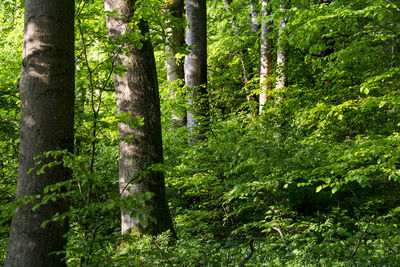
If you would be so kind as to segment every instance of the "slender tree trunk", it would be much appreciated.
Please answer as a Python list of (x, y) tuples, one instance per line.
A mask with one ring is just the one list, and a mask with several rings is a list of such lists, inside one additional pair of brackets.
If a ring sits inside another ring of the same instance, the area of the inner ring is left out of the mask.
[(226, 12), (230, 13), (229, 12), (229, 6), (232, 2), (232, 0), (223, 0), (225, 7)]
[[(283, 17), (282, 15), (281, 20), (279, 27), (278, 40), (278, 44), (277, 65), (277, 79), (276, 88), (279, 89), (285, 87), (285, 64), (287, 51), (285, 47), (285, 43), (284, 30), (286, 26), (287, 21), (284, 15)], [(288, 5), (285, 1), (286, 0), (281, 0), (281, 8), (283, 9), (287, 9)]]
[(207, 51), (206, 28), (206, 0), (186, 0), (186, 14), (189, 25), (186, 30), (186, 42), (189, 46), (193, 46), (190, 55), (185, 57), (185, 82), (189, 89), (189, 93), (187, 119), (187, 125), (189, 132), (196, 132), (192, 138), (193, 142), (202, 138), (207, 122), (208, 105), (207, 92)]
[(260, 86), (261, 92), (260, 90), (259, 105), (259, 112), (261, 115), (264, 106), (267, 101), (269, 97), (268, 95), (272, 88), (272, 82), (271, 78), (272, 74), (273, 59), (272, 54), (272, 40), (268, 37), (272, 30), (272, 23), (265, 21), (266, 17), (271, 13), (268, 7), (269, 0), (262, 0), (262, 5), (263, 15), (261, 41), (262, 39), (261, 52), (261, 57), (260, 80)]
[[(167, 42), (165, 50), (167, 55), (166, 63), (167, 75), (167, 79), (171, 82), (184, 79), (184, 67), (183, 60), (179, 59), (175, 57), (183, 46), (184, 42), (184, 30), (178, 27), (169, 21), (172, 25), (166, 29), (167, 38)], [(184, 0), (165, 0), (165, 8), (168, 13), (175, 18), (179, 20), (183, 19), (184, 5)], [(186, 125), (186, 116), (179, 116), (177, 111), (173, 109), (172, 120), (172, 130), (182, 126)], [(173, 91), (171, 97), (172, 98), (176, 98), (176, 93), (177, 92)]]
[[(74, 113), (74, 0), (25, 0), (24, 48), (23, 53), (22, 72), (20, 80), (21, 122), (20, 129), (21, 135), (19, 157), (19, 167), (16, 198), (42, 194), (45, 187), (70, 178), (72, 171), (60, 165), (47, 169), (44, 174), (36, 174), (42, 165), (35, 166), (35, 157), (47, 151), (63, 150), (67, 149), (72, 152), (73, 145)], [(67, 225), (54, 222), (48, 223), (45, 228), (40, 227), (43, 221), (51, 219), (56, 213), (64, 213), (68, 207), (68, 203), (61, 199), (54, 202), (49, 202), (33, 212), (32, 205), (22, 205), (12, 220), (9, 242), (4, 266), (27, 266), (31, 267), (56, 266), (65, 266), (64, 253), (57, 254), (51, 252), (63, 250), (66, 240), (63, 236), (67, 230)], [(55, 159), (42, 160), (42, 164), (49, 163)]]
[[(128, 70), (123, 76), (114, 75), (114, 84), (116, 93), (117, 113), (128, 113), (133, 117), (140, 116), (144, 121), (144, 125), (134, 129), (124, 123), (119, 123), (119, 136), (122, 140), (119, 145), (119, 173), (120, 193), (122, 197), (134, 194), (139, 194), (151, 191), (154, 195), (151, 200), (146, 202), (146, 210), (149, 216), (155, 218), (155, 223), (147, 216), (145, 227), (141, 224), (138, 218), (123, 210), (121, 215), (122, 219), (121, 229), (123, 234), (130, 229), (137, 232), (155, 235), (167, 230), (173, 231), (173, 227), (165, 192), (165, 186), (163, 173), (159, 171), (150, 171), (149, 169), (153, 164), (162, 163), (163, 159), (161, 131), (160, 104), (158, 85), (153, 49), (150, 40), (143, 39), (141, 48), (132, 46), (131, 41), (121, 46), (129, 49), (128, 55), (120, 54), (117, 59), (117, 65), (125, 66)], [(142, 36), (146, 36), (149, 31), (146, 21), (140, 21), (138, 25), (131, 29), (135, 0), (104, 0), (106, 11), (117, 11), (117, 16), (107, 17), (106, 22), (109, 34), (114, 40), (132, 35), (133, 31), (141, 31)]]
[(257, 10), (255, 6), (256, 4), (256, 0), (250, 0), (251, 19), (252, 25), (252, 30), (253, 32), (257, 32), (260, 28), (260, 25), (258, 21), (258, 17)]

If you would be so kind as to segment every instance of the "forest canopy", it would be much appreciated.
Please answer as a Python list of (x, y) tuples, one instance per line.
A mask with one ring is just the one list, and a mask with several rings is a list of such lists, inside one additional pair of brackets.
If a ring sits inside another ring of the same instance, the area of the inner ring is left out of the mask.
[[(16, 247), (22, 250), (28, 246), (9, 236), (17, 233), (16, 218), (25, 211), (34, 217), (45, 210), (53, 210), (36, 223), (41, 234), (59, 228), (59, 240), (49, 243), (42, 262), (34, 266), (244, 266), (396, 266), (400, 263), (400, 0), (213, 0), (117, 0), (62, 0), (65, 10), (52, 14), (52, 4), (40, 6), (39, 2), (55, 3), (59, 0), (1, 0), (0, 8), (0, 263), (11, 266)], [(25, 167), (27, 155), (47, 137), (59, 140), (29, 158), (33, 166)], [(36, 46), (30, 49), (48, 49), (28, 57), (29, 34), (50, 45)], [(32, 129), (27, 118), (40, 109), (44, 127)], [(45, 17), (54, 22), (37, 22), (37, 31), (27, 31), (30, 20)], [(50, 73), (47, 82), (35, 83), (36, 75)], [(53, 265), (46, 261), (50, 251), (57, 263)], [(30, 182), (35, 190), (19, 189)], [(28, 71), (34, 65), (39, 74)], [(35, 64), (48, 57), (45, 65)], [(69, 46), (60, 53), (59, 45)], [(37, 136), (28, 138), (28, 130)]]

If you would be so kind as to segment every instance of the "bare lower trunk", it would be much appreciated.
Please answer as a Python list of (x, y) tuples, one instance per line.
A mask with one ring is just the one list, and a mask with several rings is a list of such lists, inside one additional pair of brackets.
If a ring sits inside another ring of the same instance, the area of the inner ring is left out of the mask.
[[(285, 17), (283, 16), (282, 15), (281, 20), (279, 27), (278, 47), (277, 62), (277, 79), (276, 88), (279, 89), (285, 87), (285, 64), (287, 51), (286, 51), (284, 38), (284, 31), (287, 22)], [(286, 9), (288, 5), (288, 4), (285, 3), (285, 0), (281, 0), (281, 5), (282, 9)]]
[[(183, 47), (184, 41), (184, 30), (180, 28), (173, 24), (166, 29), (167, 38), (167, 42), (165, 50), (167, 55), (166, 61), (167, 77), (168, 81), (172, 82), (178, 80), (184, 80), (184, 65), (182, 59), (177, 59), (176, 56), (181, 48)], [(177, 19), (183, 19), (184, 4), (184, 0), (168, 0), (164, 2), (166, 11), (172, 16)], [(186, 116), (179, 116), (177, 111), (173, 109), (172, 114), (172, 128), (174, 129), (186, 125)], [(176, 94), (175, 90), (171, 92), (171, 99), (176, 98)], [(171, 24), (171, 21), (167, 22)]]
[(267, 101), (269, 97), (270, 92), (272, 88), (272, 80), (271, 80), (273, 60), (272, 55), (272, 40), (268, 38), (272, 30), (272, 22), (265, 22), (266, 18), (270, 13), (267, 6), (269, 1), (267, 0), (263, 0), (262, 5), (263, 3), (263, 14), (262, 31), (261, 38), (262, 42), (261, 49), (261, 57), (260, 80), (260, 89), (259, 108), (259, 112), (261, 115), (264, 106)]
[[(122, 221), (121, 226), (123, 234), (130, 229), (137, 232), (155, 235), (167, 230), (173, 231), (172, 222), (166, 198), (163, 172), (148, 170), (152, 165), (163, 162), (161, 130), (160, 105), (157, 76), (152, 45), (148, 39), (143, 39), (141, 48), (133, 47), (129, 42), (121, 46), (129, 49), (129, 54), (119, 54), (116, 65), (123, 65), (129, 69), (122, 77), (114, 74), (114, 84), (116, 93), (117, 113), (129, 113), (131, 117), (141, 116), (145, 124), (135, 129), (124, 123), (119, 123), (119, 136), (121, 140), (119, 146), (119, 173), (120, 193), (122, 197), (150, 192), (154, 194), (151, 200), (146, 202), (147, 217), (144, 225), (140, 223), (139, 219), (126, 210), (122, 211)], [(135, 31), (140, 31), (144, 37), (149, 30), (146, 22), (142, 21), (133, 29), (130, 22), (133, 16), (135, 1), (125, 0), (105, 0), (105, 11), (116, 11), (120, 18), (115, 16), (106, 18), (107, 27), (110, 35), (114, 40), (131, 34)], [(155, 218), (156, 222), (151, 221), (150, 217)]]
[[(21, 134), (19, 157), (19, 168), (16, 198), (42, 194), (45, 187), (70, 178), (72, 172), (62, 166), (58, 166), (47, 169), (44, 174), (36, 175), (41, 166), (35, 166), (34, 158), (44, 152), (67, 149), (71, 152), (73, 147), (74, 87), (74, 0), (47, 1), (39, 0), (25, 0), (25, 18), (22, 72), (20, 80), (21, 120), (20, 130)], [(7, 252), (4, 266), (27, 266), (31, 267), (54, 266), (66, 266), (63, 252), (58, 254), (52, 252), (62, 251), (67, 240), (62, 236), (66, 233), (67, 225), (53, 222), (48, 224), (45, 228), (40, 227), (43, 221), (51, 219), (54, 214), (66, 212), (69, 203), (60, 199), (55, 202), (51, 202), (34, 211), (31, 205), (22, 205), (13, 218)], [(53, 160), (48, 158), (47, 163)], [(33, 167), (33, 171), (27, 173)]]
[(185, 82), (190, 91), (189, 93), (187, 119), (187, 126), (190, 132), (197, 132), (193, 135), (192, 142), (201, 139), (207, 123), (208, 104), (207, 93), (207, 54), (206, 25), (206, 0), (186, 0), (186, 15), (188, 20), (189, 26), (186, 31), (186, 42), (189, 46), (193, 46), (191, 53), (185, 57)]

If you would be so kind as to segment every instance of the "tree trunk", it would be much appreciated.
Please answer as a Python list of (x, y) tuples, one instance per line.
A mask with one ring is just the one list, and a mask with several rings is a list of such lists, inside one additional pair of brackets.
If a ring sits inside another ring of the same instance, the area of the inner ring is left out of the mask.
[(232, 2), (232, 0), (223, 0), (225, 7), (226, 12), (229, 13), (229, 6)]
[(256, 2), (255, 0), (250, 0), (251, 19), (252, 25), (252, 30), (253, 32), (257, 32), (259, 30), (260, 26), (259, 22), (258, 21), (258, 16), (257, 11), (255, 6)]
[[(279, 89), (285, 87), (285, 65), (287, 50), (286, 52), (285, 43), (284, 31), (287, 22), (285, 16), (281, 16), (281, 21), (279, 27), (278, 45), (277, 64), (277, 79), (276, 88)], [(288, 6), (289, 5), (285, 3), (285, 0), (281, 0), (281, 8), (286, 10)]]
[[(73, 148), (74, 128), (74, 0), (25, 0), (24, 43), (22, 69), (20, 84), (21, 111), (19, 167), (16, 198), (42, 194), (45, 187), (71, 178), (71, 170), (59, 165), (45, 170), (44, 174), (37, 175), (37, 171), (44, 165), (35, 166), (35, 157), (47, 151), (63, 150), (67, 149), (72, 152)], [(4, 266), (27, 266), (31, 267), (56, 266), (66, 266), (63, 253), (56, 254), (51, 252), (63, 250), (66, 240), (63, 236), (67, 230), (67, 225), (54, 222), (48, 223), (45, 228), (40, 227), (43, 221), (51, 219), (56, 213), (63, 214), (68, 208), (68, 202), (59, 199), (44, 205), (33, 212), (32, 205), (22, 205), (13, 218), (5, 262)], [(53, 161), (54, 159), (42, 160), (43, 164)]]
[[(167, 42), (165, 50), (167, 55), (166, 61), (167, 77), (168, 81), (172, 82), (178, 80), (184, 80), (184, 67), (183, 60), (175, 58), (179, 51), (183, 46), (184, 42), (184, 30), (177, 27), (177, 26), (173, 24), (166, 29), (167, 38)], [(184, 10), (184, 0), (165, 0), (165, 8), (168, 13), (172, 16), (177, 19), (182, 19)], [(172, 129), (184, 126), (186, 123), (186, 116), (179, 116), (175, 110), (173, 110), (172, 115)], [(177, 92), (173, 91), (171, 97), (172, 98), (176, 98), (176, 93)]]
[(208, 105), (207, 92), (207, 51), (206, 28), (206, 0), (186, 0), (186, 14), (189, 25), (186, 30), (186, 44), (193, 47), (189, 56), (185, 56), (185, 83), (189, 88), (188, 108), (187, 117), (187, 125), (189, 132), (194, 133), (191, 140), (193, 142), (202, 139), (202, 134), (204, 133), (207, 122)]
[[(150, 171), (149, 169), (152, 165), (163, 162), (160, 109), (160, 103), (155, 62), (152, 45), (149, 39), (142, 39), (142, 48), (131, 46), (132, 41), (119, 46), (130, 50), (128, 54), (118, 54), (116, 64), (124, 66), (129, 70), (122, 76), (114, 74), (114, 83), (116, 94), (117, 114), (129, 113), (131, 117), (141, 116), (145, 124), (135, 129), (124, 123), (119, 123), (119, 136), (121, 140), (119, 146), (119, 173), (120, 193), (122, 197), (149, 192), (155, 195), (146, 203), (147, 216), (145, 225), (141, 224), (138, 217), (131, 216), (130, 212), (122, 210), (121, 215), (122, 220), (121, 229), (123, 234), (130, 229), (142, 233), (156, 235), (167, 230), (173, 231), (173, 227), (165, 192), (165, 186), (163, 173), (159, 171)], [(147, 35), (149, 31), (146, 21), (140, 21), (134, 29), (130, 26), (134, 11), (135, 0), (104, 0), (105, 11), (117, 11), (118, 16), (106, 17), (106, 23), (110, 37), (115, 40), (132, 35), (133, 31), (140, 31), (143, 36)], [(151, 221), (149, 217), (155, 218), (156, 222)]]
[(262, 39), (261, 52), (261, 57), (260, 80), (260, 86), (261, 92), (260, 90), (259, 107), (259, 112), (261, 115), (264, 106), (270, 96), (267, 96), (270, 92), (272, 88), (272, 81), (271, 79), (273, 62), (272, 51), (272, 41), (269, 37), (272, 30), (272, 23), (265, 21), (266, 17), (270, 14), (270, 10), (268, 8), (268, 4), (269, 0), (263, 0), (262, 5), (263, 15), (261, 41)]

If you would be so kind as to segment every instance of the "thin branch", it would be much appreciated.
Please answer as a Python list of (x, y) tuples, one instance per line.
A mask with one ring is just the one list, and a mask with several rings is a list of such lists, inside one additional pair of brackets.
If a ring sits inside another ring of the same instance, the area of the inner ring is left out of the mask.
[(80, 9), (78, 7), (78, 11), (75, 16), (76, 17), (74, 18), (79, 20), (79, 16), (80, 16), (86, 4), (86, 3), (85, 1)]
[(250, 248), (250, 252), (247, 256), (239, 266), (244, 266), (250, 259), (257, 250), (255, 249), (253, 243), (255, 242), (253, 241), (255, 240), (251, 239), (249, 244)]
[[(266, 235), (265, 237), (259, 238), (251, 238), (250, 242), (249, 243), (250, 248), (250, 252), (246, 257), (239, 265), (240, 267), (245, 265), (250, 259), (254, 254), (256, 252), (260, 249), (261, 243), (261, 241), (264, 241), (272, 232), (273, 231), (269, 231)], [(259, 241), (257, 249), (254, 248), (254, 241)]]
[(95, 238), (97, 230), (99, 227), (99, 221), (101, 212), (99, 211), (97, 215), (97, 216), (94, 229), (93, 228), (92, 236), (90, 241), (89, 250), (88, 254), (86, 258), (86, 265), (88, 265), (90, 257), (93, 252), (93, 245)]
[(349, 244), (343, 240), (344, 241), (342, 241), (346, 249), (351, 257), (351, 259), (353, 263), (354, 267), (356, 267), (358, 266), (356, 261), (355, 256), (358, 250), (360, 245), (364, 238), (368, 230), (370, 225), (370, 221), (368, 217), (367, 219), (368, 223), (366, 227), (359, 237), (356, 242), (356, 246), (354, 250), (352, 251), (350, 248)]
[(272, 227), (273, 230), (277, 231), (280, 235), (288, 252), (289, 254), (290, 256), (291, 254), (291, 252), (286, 241), (284, 237), (284, 235), (280, 227)]

